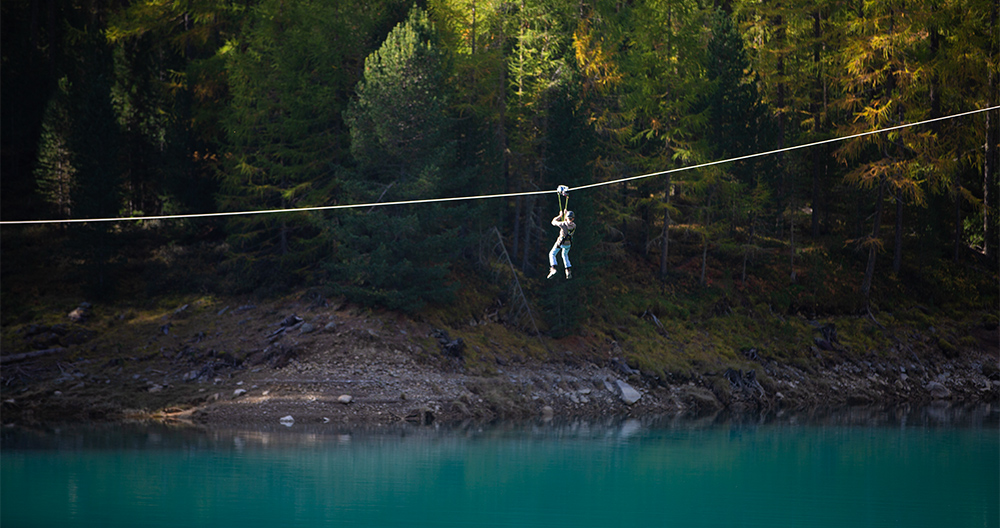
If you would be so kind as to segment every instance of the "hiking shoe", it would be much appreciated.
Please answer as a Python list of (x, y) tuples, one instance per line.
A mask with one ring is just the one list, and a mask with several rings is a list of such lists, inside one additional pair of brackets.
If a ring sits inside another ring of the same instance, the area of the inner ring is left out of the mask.
[(557, 272), (557, 271), (556, 267), (550, 267), (549, 273), (548, 274), (546, 278), (552, 278)]

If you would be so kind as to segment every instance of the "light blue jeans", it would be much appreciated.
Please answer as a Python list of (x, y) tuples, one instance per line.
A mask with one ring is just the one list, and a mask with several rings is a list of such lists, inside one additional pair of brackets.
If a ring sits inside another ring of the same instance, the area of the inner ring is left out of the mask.
[(572, 266), (569, 259), (569, 252), (572, 246), (568, 245), (561, 245), (561, 241), (557, 241), (550, 251), (549, 255), (550, 267), (556, 267), (557, 263), (557, 255), (561, 248), (563, 261), (566, 268), (570, 268)]

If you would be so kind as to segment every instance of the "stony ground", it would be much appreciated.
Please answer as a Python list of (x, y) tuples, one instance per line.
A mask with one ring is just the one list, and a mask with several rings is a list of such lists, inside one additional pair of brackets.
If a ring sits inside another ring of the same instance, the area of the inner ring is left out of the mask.
[[(23, 339), (31, 352), (3, 353), (0, 386), (4, 425), (65, 421), (152, 419), (237, 427), (276, 423), (382, 425), (404, 422), (423, 424), (477, 420), (712, 413), (725, 409), (768, 412), (815, 407), (893, 405), (897, 403), (959, 405), (999, 402), (1000, 380), (996, 332), (983, 329), (980, 348), (950, 358), (906, 353), (920, 342), (901, 342), (892, 357), (820, 362), (795, 366), (751, 355), (754, 371), (707, 372), (686, 380), (668, 382), (634, 370), (606, 344), (582, 338), (545, 345), (552, 352), (544, 357), (496, 342), (496, 350), (473, 349), (430, 324), (345, 306), (300, 300), (263, 304), (182, 306), (152, 318), (131, 313), (105, 314), (100, 325), (88, 306), (76, 311), (77, 322), (22, 325), (5, 342)], [(484, 333), (496, 322), (472, 321)]]

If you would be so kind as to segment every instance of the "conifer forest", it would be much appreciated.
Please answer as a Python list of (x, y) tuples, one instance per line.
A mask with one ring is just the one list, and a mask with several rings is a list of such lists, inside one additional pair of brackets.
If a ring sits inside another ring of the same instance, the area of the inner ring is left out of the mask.
[[(502, 198), (335, 210), (183, 219), (2, 226), (4, 325), (32, 310), (32, 298), (56, 289), (90, 300), (152, 298), (183, 293), (269, 297), (302, 290), (379, 310), (415, 314), (440, 307), (477, 312), (495, 301), (510, 309), (522, 303), (537, 333), (558, 337), (632, 318), (651, 326), (730, 315), (820, 318), (831, 314), (863, 317), (882, 325), (913, 305), (930, 314), (977, 314), (996, 327), (1000, 225), (1000, 109), (940, 118), (1000, 106), (1000, 24), (996, 0), (241, 0), (5, 0), (2, 5), (2, 220), (75, 219), (251, 211), (546, 191)], [(661, 175), (569, 192), (578, 227), (573, 245), (574, 277), (545, 280), (559, 185), (577, 187), (663, 171)], [(777, 153), (685, 170), (677, 169), (769, 151)], [(862, 137), (859, 133), (928, 120), (932, 122)]]

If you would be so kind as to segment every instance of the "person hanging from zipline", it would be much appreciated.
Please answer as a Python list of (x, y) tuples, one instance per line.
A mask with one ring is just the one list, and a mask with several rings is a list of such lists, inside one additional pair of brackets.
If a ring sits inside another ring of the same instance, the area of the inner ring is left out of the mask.
[[(573, 211), (568, 210), (568, 187), (561, 185), (557, 189), (560, 212), (551, 222), (553, 226), (559, 227), (560, 231), (559, 235), (549, 254), (550, 269), (547, 278), (553, 277), (557, 272), (557, 255), (561, 249), (563, 262), (565, 267), (565, 274), (567, 279), (572, 278), (572, 265), (569, 258), (569, 254), (572, 244), (572, 238), (575, 232), (576, 227), (575, 220), (575, 215)], [(562, 197), (566, 197), (565, 205), (563, 204)]]

